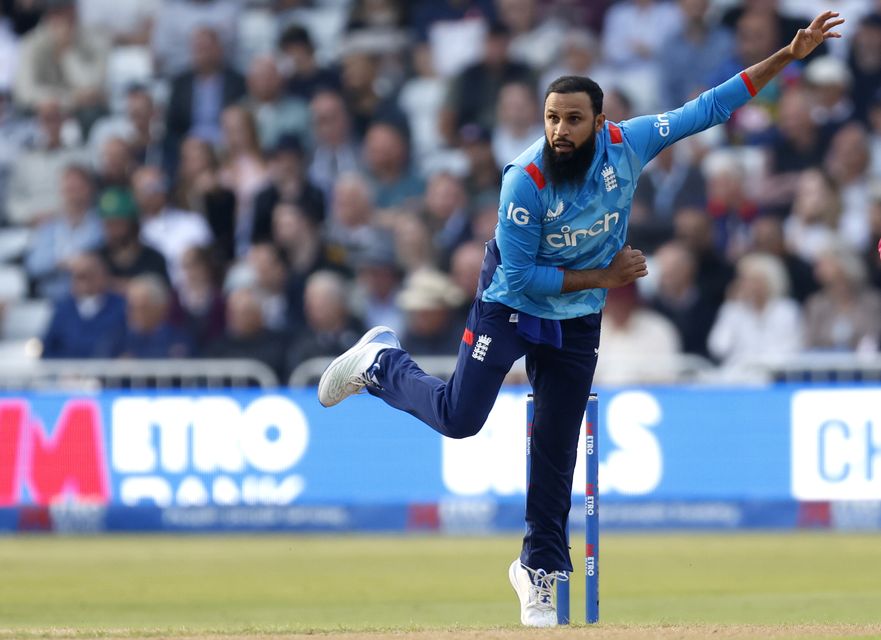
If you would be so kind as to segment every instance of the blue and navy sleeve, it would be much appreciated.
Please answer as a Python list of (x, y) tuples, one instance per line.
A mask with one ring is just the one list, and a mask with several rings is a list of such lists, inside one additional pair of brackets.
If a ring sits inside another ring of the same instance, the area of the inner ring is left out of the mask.
[(557, 295), (561, 292), (563, 281), (563, 272), (555, 267), (538, 265), (536, 261), (541, 237), (541, 221), (543, 213), (537, 188), (533, 180), (522, 167), (512, 165), (505, 172), (500, 193), (499, 220), (496, 232), (496, 238), (508, 287), (512, 292), (534, 295)]
[(745, 72), (705, 92), (678, 109), (661, 114), (639, 117), (619, 123), (625, 138), (644, 165), (664, 149), (681, 139), (707, 129), (728, 120), (734, 111), (749, 101), (756, 93), (755, 88)]

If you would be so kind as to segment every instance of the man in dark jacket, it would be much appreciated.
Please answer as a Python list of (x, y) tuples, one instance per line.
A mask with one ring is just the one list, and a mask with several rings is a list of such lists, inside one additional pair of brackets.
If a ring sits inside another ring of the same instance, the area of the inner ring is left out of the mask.
[(71, 293), (56, 303), (49, 327), (43, 339), (43, 358), (111, 358), (121, 354), (125, 327), (125, 302), (122, 297), (110, 291), (108, 274), (103, 261), (97, 254), (85, 253), (70, 259)]

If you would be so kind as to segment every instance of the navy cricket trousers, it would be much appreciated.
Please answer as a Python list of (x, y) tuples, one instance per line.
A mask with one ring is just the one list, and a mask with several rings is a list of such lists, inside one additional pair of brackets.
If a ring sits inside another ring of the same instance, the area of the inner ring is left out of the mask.
[[(534, 394), (534, 413), (530, 485), (527, 490), (526, 526), (521, 562), (527, 566), (548, 571), (572, 571), (566, 536), (578, 442), (583, 416), (595, 369), (600, 335), (600, 313), (561, 322), (562, 348), (528, 342), (517, 331), (517, 312), (510, 307), (477, 299), (471, 307), (455, 370), (448, 382), (425, 374), (404, 350), (390, 349), (381, 353), (378, 376), (380, 388), (368, 387), (369, 392), (396, 408), (410, 413), (444, 436), (462, 438), (474, 435), (481, 429), (494, 403), (506, 375), (516, 360), (525, 355), (527, 372)], [(523, 429), (518, 423), (510, 428)]]

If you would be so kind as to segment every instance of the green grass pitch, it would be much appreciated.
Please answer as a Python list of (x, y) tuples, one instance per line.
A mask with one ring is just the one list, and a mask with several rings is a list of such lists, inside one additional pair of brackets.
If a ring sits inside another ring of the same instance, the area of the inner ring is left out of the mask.
[[(60, 627), (74, 635), (95, 636), (108, 629), (127, 629), (132, 635), (222, 633), (263, 633), (515, 626), (519, 613), (505, 570), (519, 549), (518, 537), (366, 536), (268, 535), (264, 536), (178, 536), (26, 537), (0, 538), (0, 637), (38, 637)], [(601, 620), (603, 625), (881, 623), (881, 535), (818, 533), (789, 534), (604, 534), (601, 544)], [(583, 620), (583, 557), (573, 549), (572, 620)]]

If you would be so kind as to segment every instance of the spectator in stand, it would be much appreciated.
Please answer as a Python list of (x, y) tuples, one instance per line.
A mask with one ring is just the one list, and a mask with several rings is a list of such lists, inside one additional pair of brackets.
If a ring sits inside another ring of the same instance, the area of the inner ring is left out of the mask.
[(137, 164), (159, 164), (162, 160), (162, 128), (157, 118), (157, 111), (151, 94), (145, 87), (133, 86), (126, 94), (126, 113), (107, 116), (96, 122), (89, 135), (89, 148), (97, 163), (100, 156), (100, 152), (106, 140), (113, 137), (120, 138), (127, 142)]
[(404, 331), (404, 314), (395, 302), (402, 282), (402, 271), (398, 265), (391, 236), (383, 232), (377, 232), (373, 243), (367, 246), (354, 257), (356, 286), (353, 297), (353, 308), (366, 326), (387, 326), (397, 331)]
[(245, 94), (245, 83), (241, 75), (226, 63), (220, 37), (216, 31), (206, 27), (200, 27), (194, 31), (189, 39), (191, 43), (191, 67), (172, 78), (168, 107), (166, 111), (165, 167), (172, 176), (176, 171), (180, 145), (186, 136), (196, 136), (217, 145), (222, 139), (221, 114), (224, 108), (238, 101)]
[(22, 40), (16, 75), (14, 92), (16, 103), (24, 109), (36, 109), (48, 100), (57, 101), (65, 110), (74, 115), (86, 131), (105, 110), (103, 91), (108, 44), (101, 32), (87, 31), (77, 24), (76, 0), (45, 0), (45, 12), (38, 26)]
[(850, 95), (854, 102), (855, 110), (855, 116), (865, 123), (869, 123), (869, 111), (876, 99), (878, 90), (881, 85), (881, 7), (878, 12), (870, 14), (861, 21), (855, 36), (851, 41), (851, 46), (848, 58), (848, 62), (853, 81)]
[(617, 86), (625, 87), (632, 98), (642, 109), (655, 110), (660, 96), (660, 71), (659, 57), (665, 45), (681, 27), (682, 16), (675, 3), (656, 0), (624, 0), (613, 5), (606, 16), (603, 32), (603, 43), (602, 48), (604, 61), (615, 69)]
[(93, 178), (89, 171), (80, 165), (70, 165), (63, 171), (61, 183), (62, 206), (57, 215), (39, 225), (33, 235), (30, 248), (25, 259), (25, 266), (38, 294), (42, 297), (58, 299), (70, 293), (70, 277), (68, 270), (72, 258), (84, 252), (96, 249), (103, 241), (102, 227), (94, 208), (94, 187)]
[(812, 119), (820, 128), (827, 140), (846, 123), (854, 118), (855, 113), (853, 102), (851, 98), (852, 76), (845, 62), (830, 55), (814, 59), (804, 70), (804, 79), (810, 93)]
[(881, 178), (881, 88), (879, 88), (875, 101), (871, 106), (869, 112), (869, 121), (871, 129), (869, 142), (871, 151), (870, 153), (872, 161), (871, 162), (870, 173), (874, 179)]
[(356, 136), (363, 137), (372, 123), (378, 120), (401, 122), (406, 120), (395, 103), (393, 91), (396, 86), (395, 79), (384, 76), (381, 55), (384, 51), (372, 42), (358, 42), (364, 38), (349, 36), (341, 61), (341, 90), (352, 118), (352, 125)]
[(660, 48), (658, 58), (662, 76), (662, 108), (667, 109), (675, 108), (694, 98), (703, 91), (709, 88), (708, 82), (719, 60), (729, 59), (734, 51), (734, 41), (729, 31), (712, 23), (708, 14), (710, 0), (679, 0), (678, 5), (683, 19), (678, 29)]
[(72, 164), (88, 165), (89, 159), (87, 151), (81, 146), (67, 143), (61, 133), (65, 124), (65, 115), (59, 101), (52, 99), (39, 103), (37, 114), (37, 131), (33, 143), (18, 155), (12, 167), (8, 185), (6, 208), (7, 222), (16, 225), (31, 225), (51, 217), (61, 206), (60, 182), (64, 168)]
[(492, 136), (490, 131), (476, 124), (467, 124), (460, 129), (459, 136), (461, 147), (467, 156), (468, 166), (465, 185), (470, 199), (491, 198), (496, 201), (501, 181), (501, 168), (496, 164), (492, 148)]
[(314, 46), (308, 31), (303, 27), (297, 24), (292, 24), (285, 28), (279, 39), (278, 46), (280, 57), (281, 72), (286, 82), (286, 89), (289, 94), (308, 103), (321, 89), (340, 90), (341, 84), (338, 73), (333, 70), (321, 67), (316, 60)]
[(152, 31), (162, 0), (78, 0), (79, 23), (90, 33), (99, 31), (111, 40), (114, 46), (146, 46), (150, 43)]
[(707, 338), (715, 320), (718, 307), (701, 289), (697, 280), (697, 262), (691, 250), (681, 241), (673, 240), (663, 245), (655, 252), (653, 264), (657, 275), (657, 285), (652, 295), (651, 306), (657, 311), (670, 320), (677, 329), (683, 352), (708, 357)]
[(335, 183), (341, 174), (359, 169), (359, 155), (358, 145), (352, 131), (351, 118), (341, 94), (328, 90), (320, 90), (312, 99), (310, 107), (312, 117), (313, 143), (312, 161), (308, 174), (311, 180), (324, 192), (326, 202), (330, 202)]
[(251, 114), (257, 125), (261, 150), (268, 151), (274, 148), (283, 135), (303, 135), (308, 131), (309, 121), (309, 107), (303, 99), (286, 96), (284, 92), (284, 82), (274, 57), (267, 54), (255, 56), (252, 60), (246, 77), (247, 94), (241, 103)]
[(562, 46), (560, 54), (551, 68), (542, 74), (538, 84), (538, 94), (543, 96), (546, 89), (552, 81), (562, 76), (571, 75), (590, 77), (602, 87), (609, 89), (616, 85), (616, 75), (611, 67), (602, 62), (601, 57), (600, 45), (595, 35), (590, 30), (574, 28), (566, 32), (562, 39)]
[(729, 283), (733, 276), (733, 269), (724, 256), (717, 251), (715, 244), (712, 218), (701, 209), (689, 207), (678, 210), (674, 217), (674, 238), (683, 242), (694, 255), (697, 266), (697, 284), (703, 297), (716, 308), (722, 303)]
[(419, 40), (426, 40), (437, 36), (433, 31), (439, 24), (454, 30), (467, 20), (477, 20), (486, 21), (495, 17), (494, 0), (415, 0), (410, 12), (412, 25)]
[(240, 15), (244, 5), (238, 0), (162, 0), (162, 5), (157, 12), (157, 21), (152, 33), (152, 49), (158, 68), (163, 75), (168, 76), (184, 72), (190, 63), (191, 48), (187, 45), (198, 30), (209, 30), (216, 35), (218, 45), (232, 60), (236, 47), (236, 37), (240, 24)]
[(485, 254), (485, 243), (476, 241), (468, 241), (458, 246), (451, 256), (450, 263), (450, 276), (455, 285), (464, 293), (464, 302), (458, 307), (458, 326), (464, 326), (472, 303), (476, 295), (479, 277)]
[(424, 217), (432, 236), (437, 256), (442, 267), (446, 269), (450, 262), (450, 257), (457, 247), (471, 238), (471, 219), (467, 195), (462, 180), (449, 172), (437, 172), (429, 180), (425, 196)]
[(768, 175), (762, 182), (761, 195), (763, 206), (784, 216), (791, 206), (794, 199), (801, 172), (811, 167), (821, 165), (828, 140), (811, 116), (813, 102), (809, 92), (802, 86), (794, 85), (785, 89), (779, 102), (776, 128), (772, 129), (768, 153), (769, 160)]
[(707, 185), (707, 210), (713, 221), (716, 249), (722, 254), (731, 257), (739, 256), (744, 252), (749, 241), (749, 228), (759, 211), (758, 205), (747, 191), (748, 182), (742, 159), (732, 150), (724, 149), (713, 152), (704, 159), (702, 166)]
[(69, 270), (71, 277), (71, 293), (55, 303), (49, 326), (43, 339), (42, 357), (46, 359), (59, 358), (69, 359), (78, 358), (114, 358), (122, 352), (126, 325), (124, 298), (110, 291), (108, 276), (102, 261), (96, 254), (84, 253), (69, 260)]
[(270, 183), (256, 195), (254, 219), (251, 239), (252, 243), (269, 241), (272, 236), (272, 222), (273, 212), (279, 202), (295, 203), (306, 209), (320, 222), (325, 218), (325, 204), (323, 192), (310, 181), (305, 172), (305, 161), (304, 152), (299, 139), (295, 136), (286, 134), (279, 139), (273, 151), (269, 164)]
[(265, 327), (259, 295), (254, 290), (247, 288), (238, 288), (230, 293), (226, 302), (226, 331), (224, 336), (208, 345), (204, 353), (204, 357), (211, 358), (254, 359), (266, 364), (281, 381), (288, 373), (286, 355), (287, 339)]
[(711, 354), (725, 365), (736, 365), (751, 358), (762, 357), (789, 356), (798, 352), (802, 345), (802, 321), (799, 307), (788, 295), (788, 282), (784, 266), (778, 258), (764, 254), (746, 254), (737, 263), (737, 275), (730, 288), (727, 301), (720, 308), (718, 316), (709, 336), (708, 345)]
[(821, 254), (838, 242), (838, 231), (842, 210), (842, 204), (839, 191), (836, 184), (828, 174), (817, 168), (808, 168), (800, 174), (791, 211), (784, 222), (784, 232), (785, 242), (799, 257), (812, 264)]
[(499, 21), (505, 25), (511, 33), (510, 52), (511, 59), (525, 64), (538, 71), (545, 69), (560, 56), (560, 44), (565, 30), (563, 22), (553, 16), (542, 19), (541, 9), (537, 0), (496, 0), (496, 4)]
[(666, 317), (644, 306), (635, 283), (626, 286), (609, 290), (603, 313), (603, 324), (601, 338), (605, 358), (599, 359), (594, 379), (604, 384), (669, 383), (677, 380), (676, 356), (681, 353), (680, 339), (675, 326)]
[(372, 241), (374, 217), (373, 194), (372, 188), (366, 179), (356, 172), (340, 176), (335, 185), (330, 219), (327, 226), (327, 239), (333, 253), (340, 257), (340, 263), (350, 265), (351, 258)]
[(144, 275), (151, 275), (159, 278), (166, 283), (170, 282), (165, 258), (153, 248), (145, 245), (141, 241), (137, 206), (130, 189), (113, 188), (103, 192), (98, 200), (98, 212), (102, 220), (104, 244), (99, 253), (110, 276), (112, 289), (117, 292), (124, 295), (131, 279)]
[(188, 137), (181, 146), (181, 155), (172, 204), (176, 209), (191, 211), (201, 214), (207, 222), (214, 238), (214, 251), (218, 260), (225, 265), (235, 257), (234, 244), (236, 199), (234, 193), (221, 184), (219, 172), (220, 168), (218, 159), (210, 143), (195, 137)]
[(868, 222), (870, 150), (867, 132), (862, 125), (855, 122), (847, 125), (840, 129), (833, 138), (824, 162), (824, 167), (835, 182), (841, 194), (842, 212), (839, 224), (839, 236), (847, 244), (856, 250), (861, 252), (870, 245)]
[(225, 151), (220, 174), (222, 184), (235, 193), (236, 200), (235, 246), (237, 255), (244, 255), (247, 251), (254, 225), (254, 207), (257, 194), (268, 185), (270, 176), (267, 164), (259, 144), (255, 122), (249, 111), (239, 106), (232, 106), (224, 110), (222, 120)]
[(0, 8), (0, 94), (7, 95), (11, 91), (18, 63), (19, 39), (13, 28), (13, 23), (7, 14), (8, 10), (5, 5)]
[[(768, 57), (779, 49), (778, 43), (780, 36), (777, 23), (763, 10), (753, 9), (742, 14), (736, 22), (735, 41), (735, 51), (730, 58), (719, 61), (719, 65), (709, 79), (709, 84), (713, 86)], [(764, 142), (770, 128), (774, 124), (773, 115), (783, 87), (794, 83), (800, 74), (800, 64), (794, 64), (789, 66), (776, 76), (746, 105), (737, 111), (733, 116), (728, 127), (730, 133), (737, 139)]]
[(169, 194), (168, 183), (161, 170), (154, 166), (144, 166), (136, 171), (132, 180), (135, 197), (140, 216), (141, 238), (161, 253), (167, 262), (169, 275), (173, 283), (179, 282), (181, 275), (181, 259), (185, 251), (194, 246), (209, 246), (212, 241), (211, 231), (203, 216), (197, 213), (176, 209), (171, 206), (168, 199)]
[(864, 263), (848, 247), (838, 246), (820, 254), (815, 265), (815, 273), (821, 289), (807, 300), (805, 307), (806, 340), (805, 345), (806, 350), (820, 351), (877, 352), (881, 336), (881, 294), (869, 287)]
[(492, 145), (495, 163), (503, 168), (543, 136), (543, 130), (541, 110), (531, 84), (519, 82), (505, 84), (501, 89), (498, 97), (496, 125), (493, 130)]
[(459, 323), (459, 316), (456, 312), (465, 300), (465, 295), (445, 273), (430, 269), (419, 269), (408, 276), (397, 300), (399, 308), (406, 312), (406, 327), (400, 341), (408, 351), (416, 355), (455, 355), (458, 351), (463, 329)]
[(101, 146), (96, 178), (99, 188), (104, 189), (112, 187), (128, 188), (131, 184), (132, 174), (137, 165), (130, 146), (122, 137), (109, 137)]
[(401, 265), (407, 274), (424, 268), (434, 270), (437, 262), (435, 254), (436, 250), (430, 230), (426, 222), (415, 216), (405, 214), (398, 217), (393, 227), (395, 243), (395, 251)]
[(361, 321), (352, 314), (349, 297), (349, 288), (344, 278), (337, 273), (330, 271), (318, 271), (310, 276), (305, 284), (304, 303), (306, 324), (295, 340), (291, 350), (290, 362), (294, 367), (311, 358), (335, 355), (339, 353), (341, 348), (348, 349), (357, 342), (364, 330)]
[(494, 237), (495, 229), (498, 219), (498, 197), (484, 196), (476, 202), (474, 213), (472, 217), (471, 227), (473, 238), (478, 241), (484, 243), (489, 241)]
[(650, 252), (672, 237), (672, 219), (675, 211), (684, 207), (704, 207), (707, 201), (706, 184), (702, 173), (692, 162), (688, 147), (676, 145), (664, 149), (645, 168), (636, 189), (629, 225), (629, 236), (633, 245), (641, 247), (643, 251)]
[(633, 104), (627, 92), (619, 87), (613, 87), (608, 90), (604, 97), (604, 111), (607, 115), (607, 119), (613, 122), (621, 122), (629, 119), (634, 116), (633, 109)]
[[(867, 249), (864, 254), (864, 260), (869, 276), (869, 280), (875, 289), (881, 290), (881, 247), (881, 213), (881, 183), (877, 182), (873, 185), (870, 195), (871, 202), (869, 211), (870, 227), (870, 234), (873, 241), (872, 246)], [(874, 239), (879, 238), (879, 246), (874, 246)]]
[(121, 357), (140, 359), (171, 358), (186, 358), (193, 354), (192, 339), (170, 322), (170, 315), (172, 298), (166, 283), (160, 278), (154, 275), (142, 275), (134, 278), (129, 282), (126, 294), (126, 307), (127, 329), (123, 344)]
[(375, 206), (381, 209), (404, 206), (419, 200), (424, 192), (425, 184), (411, 169), (410, 160), (409, 139), (405, 131), (391, 122), (378, 121), (370, 125), (364, 140), (363, 157), (364, 170), (370, 181), (373, 189)]
[(675, 4), (654, 0), (624, 0), (613, 5), (606, 15), (603, 31), (603, 54), (606, 61), (620, 68), (636, 68), (647, 66), (654, 70), (663, 45), (681, 28), (682, 16)]
[[(16, 113), (11, 104), (11, 99), (6, 90), (0, 87), (0, 224), (5, 224), (7, 220), (6, 207), (7, 201), (9, 180), (14, 167), (25, 147), (28, 137), (28, 125), (26, 120)], [(0, 51), (0, 59), (2, 59), (2, 51)]]
[(775, 256), (782, 262), (786, 270), (790, 287), (791, 296), (801, 304), (812, 294), (817, 290), (818, 286), (813, 274), (813, 268), (811, 264), (789, 249), (786, 245), (782, 220), (775, 216), (768, 215), (757, 218), (752, 225), (752, 241), (751, 250)]
[(298, 327), (304, 322), (303, 297), (306, 280), (315, 271), (340, 269), (340, 265), (331, 261), (328, 248), (323, 239), (320, 230), (322, 220), (306, 209), (292, 203), (280, 202), (273, 211), (273, 225), (272, 240), (284, 253), (290, 274), (288, 288), (289, 315), (291, 326)]
[(441, 114), (441, 132), (449, 143), (455, 142), (456, 134), (463, 125), (474, 122), (490, 131), (495, 126), (497, 98), (502, 86), (510, 82), (518, 81), (532, 84), (534, 80), (532, 73), (528, 66), (510, 60), (508, 54), (510, 39), (510, 31), (503, 25), (494, 22), (487, 33), (482, 60), (467, 67), (452, 80), (444, 108)]
[(195, 354), (202, 354), (207, 346), (223, 336), (225, 324), (225, 305), (219, 284), (218, 269), (215, 258), (210, 249), (203, 247), (193, 246), (184, 253), (181, 260), (182, 276), (177, 288), (175, 304), (172, 313), (172, 322), (180, 327), (194, 339)]
[(297, 318), (291, 318), (292, 306), (288, 296), (289, 292), (288, 283), (290, 274), (285, 251), (277, 246), (268, 242), (252, 245), (247, 256), (247, 263), (253, 271), (255, 288), (260, 297), (265, 327), (282, 334), (289, 334), (294, 329)]
[(346, 26), (347, 31), (368, 30), (372, 29), (382, 32), (406, 28), (409, 20), (409, 2), (405, 0), (354, 0), (351, 5)]
[(408, 127), (412, 134), (413, 159), (423, 173), (444, 144), (439, 127), (440, 112), (443, 106), (447, 85), (446, 81), (438, 75), (434, 66), (429, 45), (423, 42), (414, 44), (412, 52), (412, 74), (402, 85), (397, 102), (400, 109), (406, 116)]

